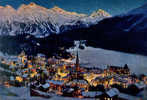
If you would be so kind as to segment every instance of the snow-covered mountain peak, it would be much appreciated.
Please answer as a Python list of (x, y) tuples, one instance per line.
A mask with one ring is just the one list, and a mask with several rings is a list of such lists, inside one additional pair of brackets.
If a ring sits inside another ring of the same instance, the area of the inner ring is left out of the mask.
[(5, 8), (2, 6), (0, 6), (0, 9)]
[(7, 6), (4, 8), (13, 9), (13, 7), (9, 5), (5, 5)]
[[(0, 6), (0, 13), (4, 13), (7, 14), (5, 13), (9, 14), (10, 17), (11, 15), (11, 13), (12, 13), (13, 16), (13, 13), (16, 13), (16, 11), (12, 6), (8, 5), (4, 6), (6, 7)], [(11, 12), (10, 14), (9, 12), (10, 12)]]
[(91, 14), (90, 16), (93, 17), (104, 16), (102, 17), (106, 16), (105, 17), (107, 16), (108, 17), (112, 16), (110, 14), (105, 11), (101, 9), (100, 9), (96, 11)]
[(48, 9), (35, 4), (36, 3), (31, 3), (28, 5), (23, 5), (18, 8), (17, 12), (18, 16), (22, 19), (22, 21), (30, 20), (35, 22), (36, 20), (40, 21), (44, 21), (47, 20), (48, 16)]
[(79, 14), (75, 12), (69, 12), (63, 9), (58, 7), (59, 6), (54, 6), (54, 7), (49, 10), (51, 10), (59, 14), (66, 15), (76, 16), (79, 17), (84, 17), (88, 15), (84, 14)]
[(4, 7), (0, 6), (0, 23), (3, 22), (7, 21), (8, 22), (10, 23), (14, 18), (15, 16), (16, 18), (16, 10), (12, 7), (8, 5)]
[(32, 7), (34, 6), (38, 6), (34, 3), (32, 2), (28, 5)]
[[(109, 15), (103, 11), (99, 11), (95, 13), (92, 14), (93, 17), (87, 15), (85, 14), (79, 14), (75, 12), (69, 12), (63, 9), (56, 6), (52, 8), (48, 9), (44, 7), (38, 5), (34, 3), (31, 3), (27, 5), (23, 4), (18, 9), (14, 9), (14, 8), (8, 5), (4, 7), (1, 6), (0, 9), (0, 24), (1, 22), (0, 29), (0, 34), (6, 35), (10, 35), (23, 34), (25, 33), (37, 36), (39, 35), (39, 37), (42, 36), (47, 36), (51, 33), (59, 33), (69, 30), (82, 27), (86, 27), (97, 23), (98, 21), (108, 17)], [(98, 16), (96, 17), (93, 16)]]
[(65, 11), (57, 6), (55, 6), (52, 8), (50, 9), (52, 10), (59, 13), (64, 12), (65, 12)]
[(32, 2), (33, 3), (27, 4), (29, 5), (22, 4), (18, 9), (19, 12), (19, 9), (36, 9), (47, 10), (47, 8), (40, 6)]

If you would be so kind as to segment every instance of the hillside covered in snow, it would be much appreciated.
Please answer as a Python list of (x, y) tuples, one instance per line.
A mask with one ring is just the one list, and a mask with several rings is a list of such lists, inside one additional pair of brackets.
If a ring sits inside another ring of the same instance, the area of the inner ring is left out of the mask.
[(8, 5), (3, 7), (4, 6), (0, 6), (0, 35), (8, 35), (13, 36), (21, 34), (28, 34), (33, 35), (36, 37), (45, 37), (53, 33), (57, 34), (65, 31), (79, 28), (88, 27), (94, 24), (96, 24), (101, 20), (110, 16), (108, 13), (103, 10), (99, 9), (99, 10), (94, 12), (90, 15), (83, 14), (79, 14), (75, 12), (69, 12), (62, 9), (56, 6), (54, 8), (48, 9), (38, 5), (34, 3), (31, 3), (27, 5), (24, 4), (20, 6), (17, 10), (12, 7)]

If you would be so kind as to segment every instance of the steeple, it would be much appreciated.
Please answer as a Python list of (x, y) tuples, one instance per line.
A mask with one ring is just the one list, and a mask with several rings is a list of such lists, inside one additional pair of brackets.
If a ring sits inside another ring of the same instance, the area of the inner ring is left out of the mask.
[(75, 73), (76, 77), (74, 78), (78, 79), (79, 77), (80, 68), (79, 61), (79, 57), (78, 52), (77, 50), (76, 60), (75, 69)]
[(21, 57), (25, 56), (25, 51), (23, 50), (20, 54), (19, 56)]
[(76, 62), (76, 68), (78, 71), (80, 66), (79, 65), (79, 57), (78, 52), (77, 50)]

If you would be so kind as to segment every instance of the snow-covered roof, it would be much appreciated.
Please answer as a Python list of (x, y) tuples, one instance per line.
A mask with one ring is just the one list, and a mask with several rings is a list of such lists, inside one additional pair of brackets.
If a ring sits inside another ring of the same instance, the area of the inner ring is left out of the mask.
[(25, 78), (28, 77), (28, 74), (25, 74), (21, 77)]
[(50, 87), (50, 84), (48, 83), (45, 84), (41, 86), (46, 89)]
[(72, 88), (65, 88), (64, 91), (67, 91), (65, 92), (70, 93), (74, 91), (74, 89)]
[(119, 97), (127, 100), (129, 97), (129, 100), (139, 100), (139, 98), (137, 97), (126, 94), (122, 93), (119, 93), (118, 97), (119, 95)]
[(145, 86), (145, 84), (143, 84), (135, 83), (135, 86), (140, 89), (143, 89)]
[(14, 58), (9, 58), (10, 61), (18, 61), (18, 58), (16, 57), (12, 57)]
[(89, 92), (82, 92), (82, 95), (88, 97), (93, 97), (98, 96), (104, 94), (101, 92), (95, 92), (91, 91)]
[(64, 83), (64, 81), (59, 81), (51, 80), (47, 80), (47, 82), (52, 83), (56, 85), (63, 85)]
[(16, 66), (9, 66), (10, 69), (14, 68)]
[[(37, 90), (31, 89), (34, 91), (40, 94), (40, 95), (49, 96), (51, 95), (48, 93)], [(42, 100), (44, 98), (40, 99)]]
[(12, 76), (10, 76), (10, 80), (13, 81), (16, 79)]
[(40, 53), (38, 53), (37, 56), (40, 57), (45, 57), (45, 55)]
[(79, 83), (84, 84), (88, 84), (88, 82), (84, 80), (73, 80), (74, 83)]
[(106, 92), (106, 93), (109, 97), (111, 97), (115, 96), (119, 94), (119, 90), (115, 88), (113, 88)]
[(46, 70), (42, 71), (46, 74), (50, 73)]

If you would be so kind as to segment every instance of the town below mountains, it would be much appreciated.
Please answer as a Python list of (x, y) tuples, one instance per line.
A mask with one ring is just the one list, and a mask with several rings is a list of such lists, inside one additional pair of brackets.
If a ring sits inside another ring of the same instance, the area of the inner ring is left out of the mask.
[[(146, 5), (121, 15), (113, 16), (101, 9), (98, 10), (89, 15), (83, 14), (79, 14), (75, 12), (69, 12), (62, 9), (56, 6), (50, 9), (40, 6), (34, 3), (31, 3), (27, 5), (23, 4), (18, 9), (14, 9), (14, 8), (8, 5), (4, 7), (2, 5), (0, 8), (0, 50), (4, 56), (0, 56), (0, 75), (5, 77), (0, 80), (0, 84), (4, 85), (9, 91), (9, 89), (18, 87), (18, 89), (27, 90), (30, 96), (35, 97), (40, 97), (51, 98), (55, 96), (66, 97), (70, 97), (78, 99), (87, 98), (96, 98), (102, 100), (127, 100), (130, 98), (132, 98), (128, 100), (136, 100), (143, 98), (146, 100), (147, 89), (146, 88), (147, 82), (147, 78), (146, 74), (138, 75), (131, 73), (129, 66), (126, 64), (123, 66), (114, 66), (108, 65), (106, 69), (91, 66), (88, 68), (84, 66), (80, 65), (78, 51), (76, 57), (70, 52), (66, 51), (71, 48), (84, 49), (89, 46), (97, 48), (101, 48), (115, 50), (132, 53), (147, 55), (147, 34), (146, 36), (147, 28), (146, 22), (147, 18), (146, 12), (147, 10)], [(18, 95), (14, 93), (9, 95), (16, 96)], [(78, 41), (78, 46), (74, 43)]]
[[(109, 65), (105, 68), (104, 69), (99, 67), (89, 67), (81, 66), (80, 63), (78, 52), (77, 53), (75, 61), (74, 60), (75, 56), (72, 57), (68, 59), (56, 59), (55, 57), (49, 58), (48, 58), (43, 54), (37, 54), (37, 56), (29, 56), (24, 53), (26, 52), (22, 52), (20, 55), (7, 57), (8, 56), (1, 56), (0, 59), (0, 72), (4, 74), (0, 77), (3, 77), (0, 82), (0, 84), (4, 85), (7, 89), (16, 87), (20, 88), (24, 88), (24, 90), (23, 91), (27, 89), (27, 98), (39, 97), (46, 98), (51, 98), (57, 96), (62, 97), (66, 97), (83, 99), (87, 99), (110, 100), (137, 100), (141, 99), (145, 100), (147, 91), (146, 87), (147, 83), (147, 76), (144, 74), (138, 75), (131, 73), (131, 72), (128, 65), (126, 63), (123, 67), (117, 66), (113, 66)], [(13, 97), (21, 96), (14, 92)]]

